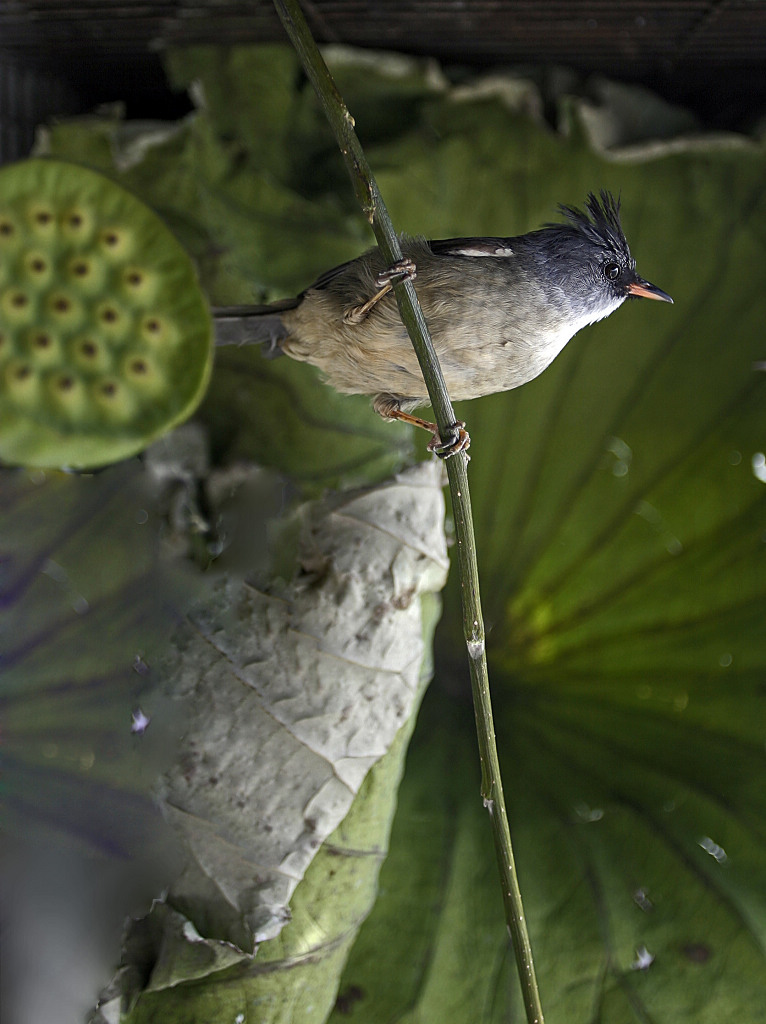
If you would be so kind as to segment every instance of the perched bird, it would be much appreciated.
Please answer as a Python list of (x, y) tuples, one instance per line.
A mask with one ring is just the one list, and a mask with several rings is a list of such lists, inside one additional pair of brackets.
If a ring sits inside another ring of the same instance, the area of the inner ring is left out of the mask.
[(429, 400), (421, 369), (391, 291), (397, 277), (417, 278), (417, 291), (451, 399), (459, 401), (515, 388), (537, 377), (580, 329), (609, 315), (629, 297), (642, 297), (672, 302), (671, 297), (639, 276), (620, 222), (620, 202), (603, 189), (599, 198), (589, 193), (585, 211), (564, 205), (559, 208), (566, 220), (520, 236), (430, 240), (402, 237), (403, 262), (388, 269), (377, 247), (325, 273), (297, 297), (264, 306), (234, 307), (216, 310), (216, 344), (267, 343), (272, 350), (315, 365), (337, 392), (371, 394), (375, 410), (384, 418), (404, 420), (433, 431), (431, 446), (446, 455), (468, 446), (468, 435), (457, 425), (457, 435), (442, 447), (435, 425), (410, 414)]

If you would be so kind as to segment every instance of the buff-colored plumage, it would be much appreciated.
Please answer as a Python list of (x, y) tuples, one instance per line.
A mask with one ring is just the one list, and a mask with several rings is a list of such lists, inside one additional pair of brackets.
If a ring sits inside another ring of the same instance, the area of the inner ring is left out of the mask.
[[(587, 213), (562, 207), (568, 222), (511, 238), (467, 238), (433, 242), (404, 236), (401, 241), (403, 255), (416, 267), (415, 285), (451, 399), (462, 400), (519, 387), (542, 372), (578, 330), (612, 313), (630, 294), (673, 301), (638, 275), (619, 222), (619, 205), (610, 194), (602, 192), (600, 201), (591, 194)], [(319, 367), (327, 382), (340, 392), (369, 394), (381, 415), (391, 416), (429, 402), (416, 354), (400, 318), (393, 292), (384, 285), (382, 295), (372, 303), (387, 269), (378, 250), (374, 249), (323, 275), (299, 297), (266, 306), (222, 310), (217, 313), (217, 343), (269, 342), (272, 349)]]

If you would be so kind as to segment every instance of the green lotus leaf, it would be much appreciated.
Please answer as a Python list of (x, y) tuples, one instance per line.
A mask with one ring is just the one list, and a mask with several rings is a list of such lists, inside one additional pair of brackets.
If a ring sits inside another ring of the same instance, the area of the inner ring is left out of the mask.
[[(540, 122), (541, 100), (529, 84), (506, 75), (440, 88), (394, 81), (402, 60), (364, 56), (359, 74), (340, 66), (350, 110), (375, 108), (375, 95), (406, 94), (407, 116), (398, 132), (389, 117), (380, 133), (356, 122), (397, 229), (439, 237), (523, 232), (552, 219), (558, 202), (581, 204), (588, 191), (604, 186), (622, 194), (624, 227), (640, 272), (675, 297), (674, 307), (635, 301), (577, 336), (545, 374), (517, 392), (482, 399), (459, 410), (473, 437), (470, 469), (498, 738), (520, 874), (548, 1024), (765, 1021), (762, 985), (766, 947), (763, 706), (766, 524), (763, 344), (766, 225), (763, 144), (740, 136), (638, 145), (652, 125), (625, 128), (632, 149), (604, 151), (592, 89), (558, 100), (559, 132)], [(521, 1019), (517, 982), (504, 928), (489, 829), (480, 803), (456, 581), (452, 581), (437, 647), (436, 677), (414, 739), (378, 900), (348, 959), (332, 1020), (454, 1024)], [(321, 137), (291, 54), (255, 48), (228, 65), (225, 53), (207, 48), (173, 55), (176, 80), (198, 80), (207, 103), (187, 130), (183, 160), (166, 163), (148, 148), (140, 168), (149, 199), (197, 176), (198, 204), (174, 210), (201, 243), (222, 248), (206, 265), (213, 298), (228, 303), (295, 293), (326, 267), (360, 251), (367, 241), (354, 225), (353, 197)], [(345, 401), (305, 383), (309, 369), (233, 351), (207, 412), (220, 452), (259, 457), (274, 430), (287, 443), (272, 455), (302, 482), (310, 478), (312, 416), (356, 432), (363, 421), (341, 419)], [(270, 1022), (291, 1020), (288, 977), (278, 1011), (246, 1000), (241, 980), (222, 977), (183, 991), (185, 1019), (211, 1019), (217, 980), (243, 996), (235, 1012)], [(248, 412), (249, 377), (271, 377), (288, 399), (273, 424), (255, 402)], [(320, 454), (335, 469), (344, 464), (344, 439), (325, 434)], [(271, 83), (286, 153), (269, 143)], [(344, 897), (328, 885), (331, 918), (344, 921)], [(224, 109), (230, 92), (219, 83), (236, 83), (237, 111)], [(667, 136), (667, 120), (657, 114), (658, 137)], [(603, 106), (602, 128), (615, 112)]]

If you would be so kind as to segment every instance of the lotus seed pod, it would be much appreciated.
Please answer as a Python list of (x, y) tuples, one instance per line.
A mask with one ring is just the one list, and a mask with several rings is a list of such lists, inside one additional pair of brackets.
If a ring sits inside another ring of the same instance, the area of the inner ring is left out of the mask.
[(212, 328), (210, 314), (190, 257), (158, 217), (134, 196), (99, 173), (78, 165), (51, 159), (34, 159), (0, 168), (0, 461), (38, 467), (94, 468), (133, 455), (193, 412), (206, 390), (212, 363)]

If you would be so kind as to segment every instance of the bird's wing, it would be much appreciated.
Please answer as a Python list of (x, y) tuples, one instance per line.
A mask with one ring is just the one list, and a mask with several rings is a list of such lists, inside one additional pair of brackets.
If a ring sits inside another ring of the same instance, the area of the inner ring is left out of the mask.
[[(492, 238), (460, 238), (437, 240), (422, 240), (422, 244), (427, 245), (433, 254), (443, 256), (492, 257), (506, 257), (515, 255), (509, 243), (512, 239), (494, 237)], [(353, 265), (360, 263), (358, 258), (343, 263), (324, 272), (299, 297), (303, 296), (306, 291), (323, 289)], [(402, 236), (403, 246), (406, 238)], [(417, 262), (417, 252), (415, 258)]]
[(459, 238), (436, 240), (430, 240), (428, 244), (431, 250), (435, 255), (446, 256), (488, 257), (499, 258), (513, 256), (514, 252), (511, 244), (512, 240), (507, 238), (494, 237), (484, 238)]
[(303, 295), (306, 291), (325, 288), (328, 284), (345, 271), (354, 263), (358, 262), (358, 258), (356, 259), (347, 261), (322, 273), (302, 294)]

